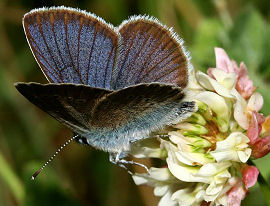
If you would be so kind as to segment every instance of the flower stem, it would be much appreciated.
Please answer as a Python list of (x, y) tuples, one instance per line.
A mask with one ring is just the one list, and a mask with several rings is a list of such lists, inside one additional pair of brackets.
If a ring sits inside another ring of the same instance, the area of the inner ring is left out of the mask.
[(22, 183), (18, 177), (12, 169), (4, 158), (1, 152), (0, 153), (0, 166), (1, 164), (0, 171), (0, 178), (2, 178), (5, 182), (14, 196), (18, 204), (21, 204), (23, 201), (25, 193), (25, 191)]
[[(270, 187), (266, 180), (265, 179), (261, 174), (262, 173), (259, 173), (258, 178), (257, 180), (259, 184), (264, 196), (266, 201), (267, 201), (268, 204), (266, 205), (270, 205)], [(248, 163), (250, 165), (256, 166), (253, 161), (249, 160)]]

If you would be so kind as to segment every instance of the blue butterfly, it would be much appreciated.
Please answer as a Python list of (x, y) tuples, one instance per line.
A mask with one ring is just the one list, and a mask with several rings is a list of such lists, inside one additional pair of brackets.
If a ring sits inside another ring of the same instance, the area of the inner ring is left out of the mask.
[[(65, 144), (75, 139), (79, 143), (88, 145), (110, 153), (110, 161), (125, 168), (124, 164), (135, 163), (124, 159), (130, 151), (130, 143), (151, 137), (151, 133), (187, 118), (195, 110), (195, 103), (182, 101), (185, 96), (184, 88), (187, 86), (189, 69), (191, 68), (189, 57), (182, 44), (182, 40), (170, 29), (160, 23), (157, 19), (146, 16), (134, 16), (117, 27), (112, 26), (93, 14), (75, 9), (63, 7), (52, 7), (32, 10), (23, 17), (23, 25), (28, 42), (35, 57), (42, 71), (50, 83), (46, 84), (32, 83), (16, 83), (15, 85), (19, 92), (31, 102), (63, 124), (70, 128), (76, 135)], [(34, 177), (45, 167), (38, 172)]]

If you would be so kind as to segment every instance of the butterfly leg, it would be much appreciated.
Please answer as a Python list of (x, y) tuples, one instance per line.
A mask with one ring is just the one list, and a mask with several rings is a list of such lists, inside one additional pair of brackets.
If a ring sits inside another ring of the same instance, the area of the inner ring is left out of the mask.
[(121, 168), (125, 168), (123, 169), (127, 170), (127, 171), (130, 175), (134, 175), (133, 174), (124, 164), (119, 161), (119, 157), (117, 160), (117, 155), (113, 154), (110, 154), (109, 160), (111, 161), (109, 162), (113, 162), (112, 163), (117, 165), (121, 167)]
[(126, 164), (137, 165), (144, 168), (147, 172), (149, 175), (150, 173), (148, 167), (143, 164), (137, 162), (130, 160), (132, 161), (128, 161), (124, 159), (120, 159), (117, 161), (123, 164)]
[(125, 164), (136, 165), (137, 165), (144, 168), (147, 172), (149, 175), (149, 171), (148, 167), (147, 167), (143, 164), (133, 161), (134, 160), (129, 161), (122, 158), (121, 157), (122, 153), (120, 152), (119, 151), (116, 155), (114, 154), (110, 154), (110, 161), (115, 164), (118, 165), (123, 168), (127, 170), (129, 174), (133, 175), (134, 173), (129, 170), (125, 165)]

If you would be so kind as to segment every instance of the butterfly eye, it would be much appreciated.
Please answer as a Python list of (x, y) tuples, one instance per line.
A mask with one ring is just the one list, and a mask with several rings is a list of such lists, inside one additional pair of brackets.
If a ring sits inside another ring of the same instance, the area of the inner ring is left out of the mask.
[(86, 138), (82, 137), (81, 139), (83, 144), (89, 145), (88, 144), (88, 142)]

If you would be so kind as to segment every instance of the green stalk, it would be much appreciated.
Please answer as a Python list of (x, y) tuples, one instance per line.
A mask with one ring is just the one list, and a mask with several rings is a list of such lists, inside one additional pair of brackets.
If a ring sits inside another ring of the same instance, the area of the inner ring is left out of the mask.
[(262, 175), (261, 176), (261, 172), (258, 177), (258, 182), (263, 193), (266, 200), (268, 204), (269, 206), (270, 204), (270, 189), (269, 185)]
[(24, 188), (20, 180), (17, 176), (4, 158), (1, 152), (0, 153), (0, 176), (7, 185), (16, 200), (18, 204), (22, 203), (24, 198), (25, 192)]
[[(265, 199), (267, 203), (267, 205), (270, 205), (270, 187), (266, 180), (265, 179), (261, 174), (262, 173), (259, 173), (257, 181), (263, 193)], [(253, 161), (248, 161), (248, 164), (251, 165), (256, 166)]]

